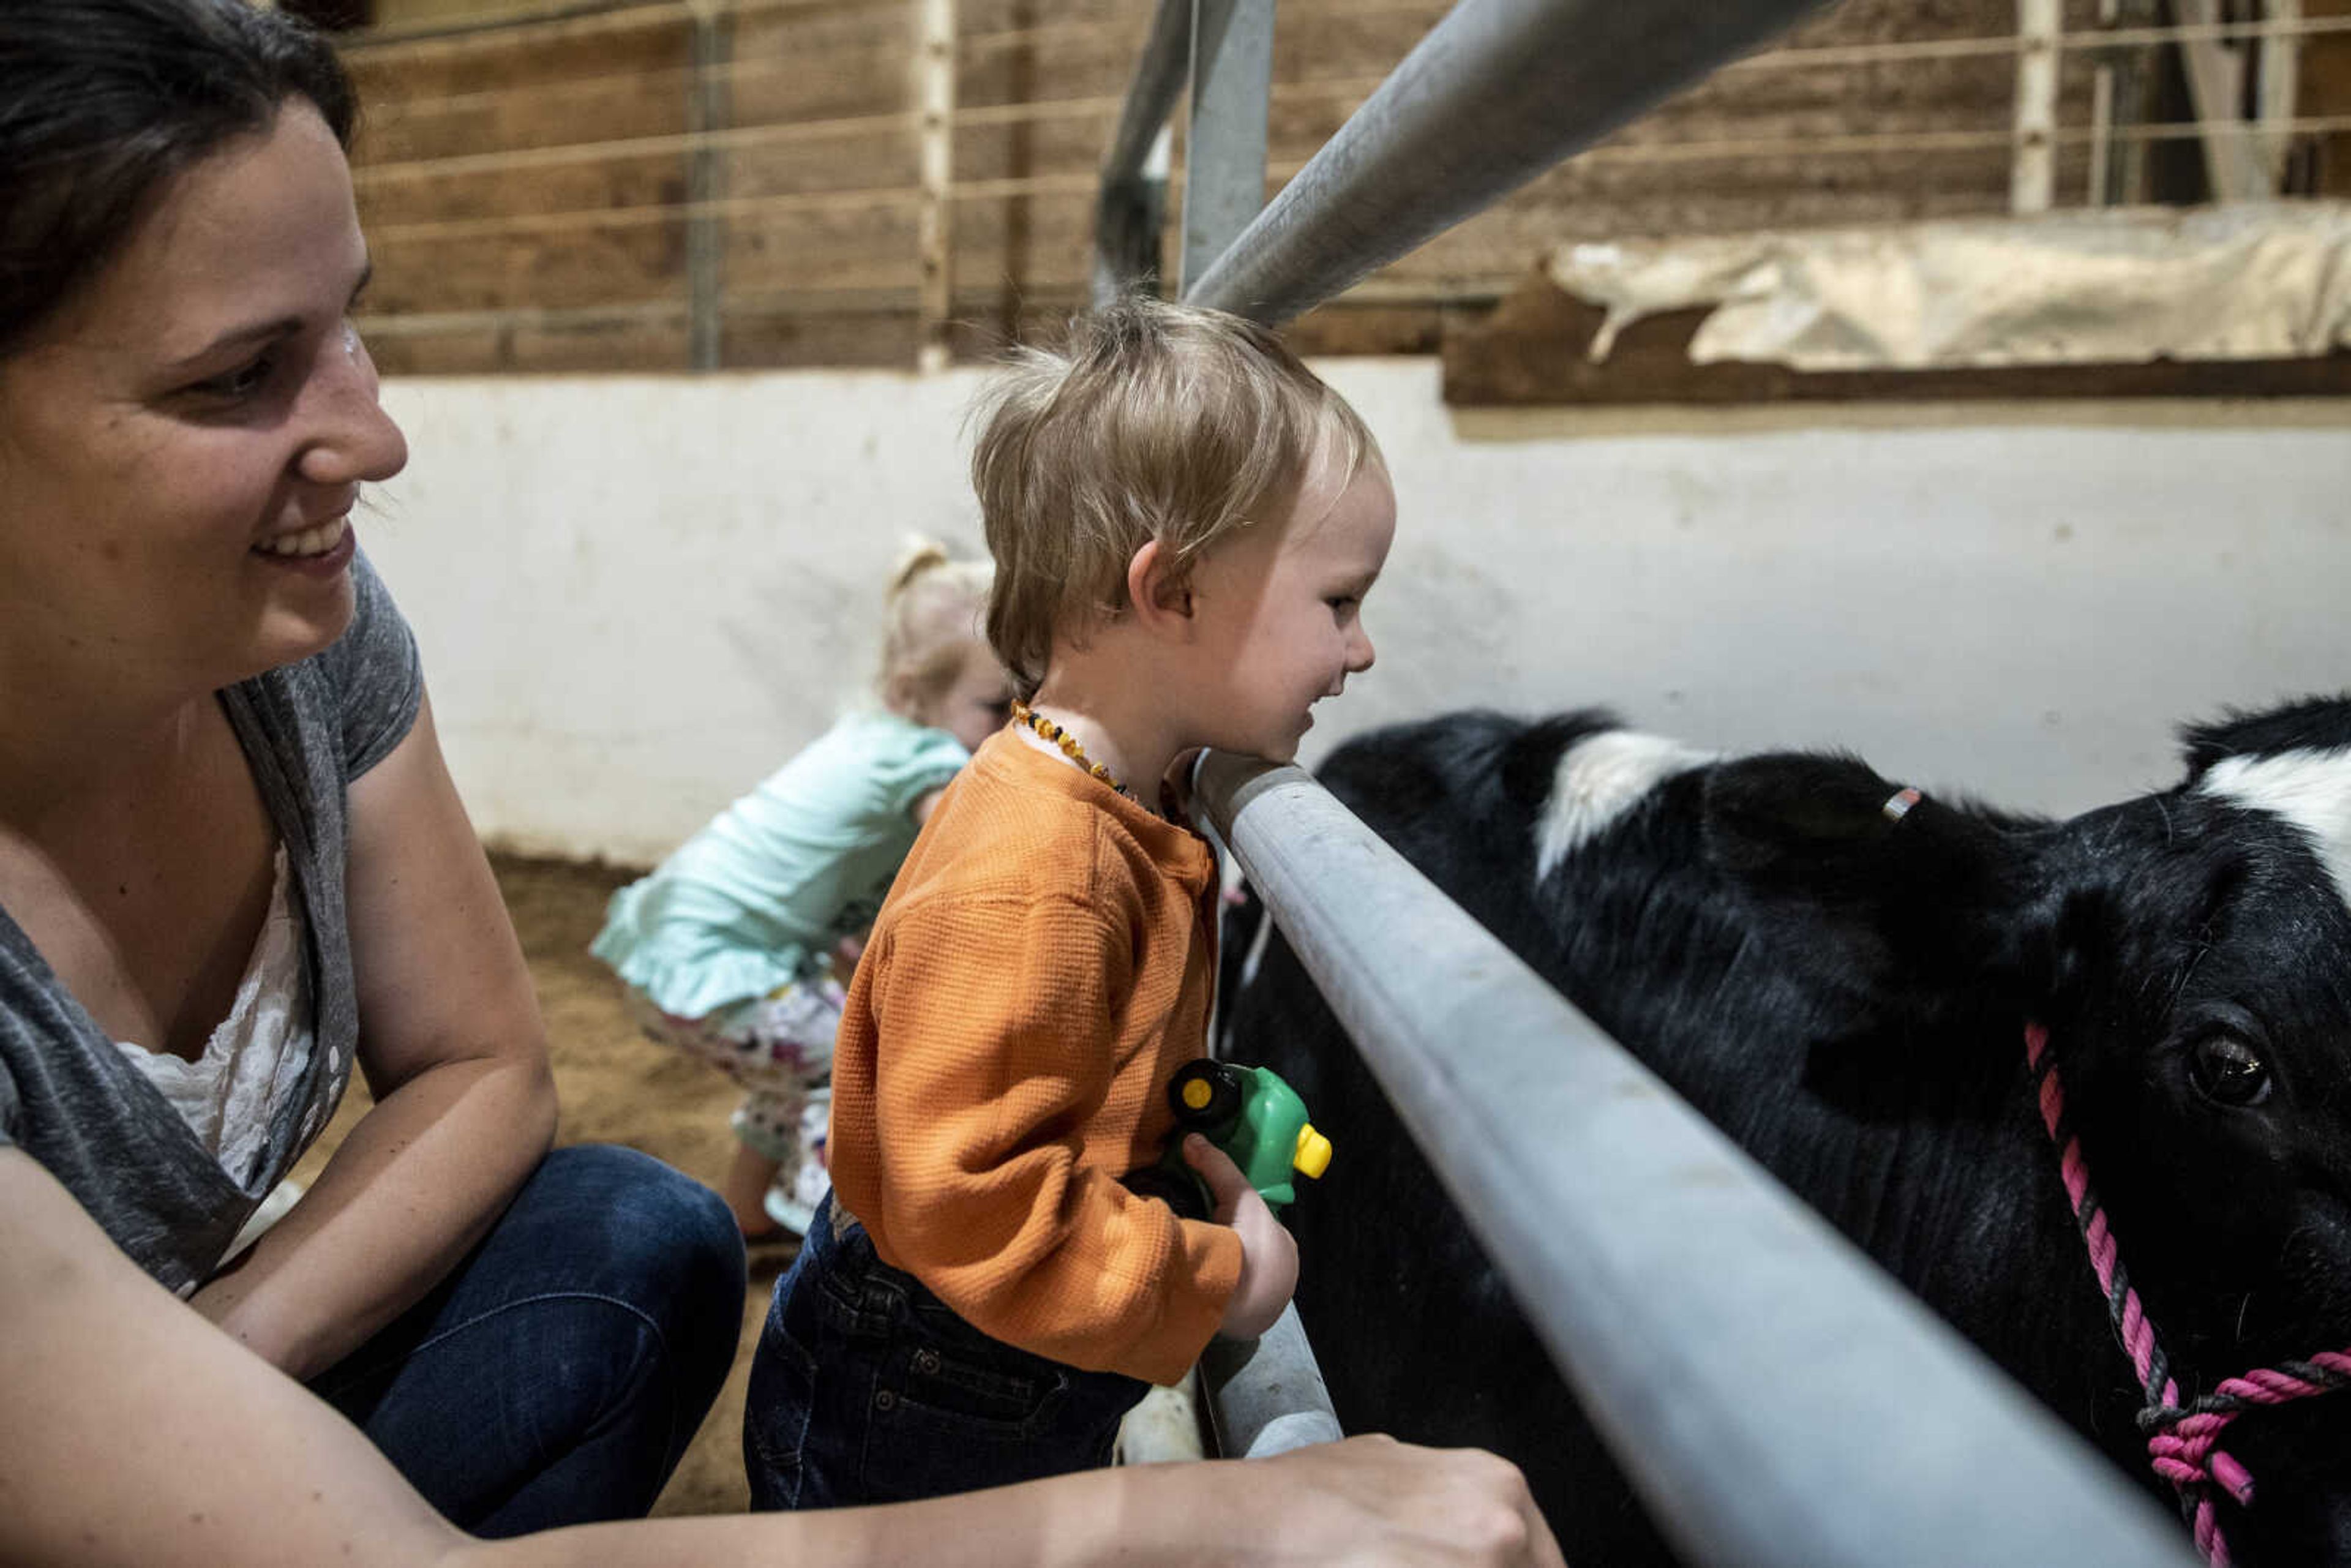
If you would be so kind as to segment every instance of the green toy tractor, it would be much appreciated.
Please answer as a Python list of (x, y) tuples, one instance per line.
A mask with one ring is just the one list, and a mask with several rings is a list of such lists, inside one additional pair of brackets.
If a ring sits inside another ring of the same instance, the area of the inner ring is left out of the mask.
[(1130, 1172), (1123, 1180), (1138, 1196), (1162, 1198), (1181, 1217), (1207, 1220), (1213, 1210), (1208, 1189), (1181, 1156), (1183, 1134), (1198, 1131), (1230, 1157), (1270, 1208), (1278, 1211), (1296, 1199), (1292, 1172), (1319, 1179), (1332, 1155), (1330, 1141), (1311, 1126), (1303, 1102), (1280, 1076), (1266, 1068), (1246, 1068), (1201, 1057), (1186, 1063), (1173, 1076), (1166, 1093), (1177, 1127), (1159, 1162)]

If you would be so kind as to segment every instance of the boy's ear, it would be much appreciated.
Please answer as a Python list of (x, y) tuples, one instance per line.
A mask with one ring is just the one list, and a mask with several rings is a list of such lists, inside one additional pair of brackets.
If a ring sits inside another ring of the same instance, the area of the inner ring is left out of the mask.
[(1154, 631), (1178, 629), (1192, 617), (1194, 601), (1188, 578), (1180, 576), (1171, 554), (1155, 539), (1145, 541), (1130, 559), (1126, 580), (1129, 599), (1139, 624)]

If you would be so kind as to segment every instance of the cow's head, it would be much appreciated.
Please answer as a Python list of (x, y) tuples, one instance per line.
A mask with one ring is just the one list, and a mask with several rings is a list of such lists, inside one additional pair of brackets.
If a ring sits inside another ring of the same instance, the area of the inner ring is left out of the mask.
[[(1979, 1021), (1963, 1050), (2001, 1053), (2012, 1095), (2026, 1093), (2020, 1027), (2029, 1018), (2049, 1027), (2074, 1120), (2130, 1271), (2189, 1398), (2241, 1372), (2351, 1345), (2351, 701), (2329, 699), (2189, 731), (2189, 776), (2179, 787), (2058, 823), (2004, 819), (1928, 798), (1905, 812), (1893, 784), (1853, 759), (1767, 755), (1720, 766), (1708, 782), (1708, 854), (1769, 913), (1798, 909), (1833, 937), (1870, 998), (1873, 1043), (1952, 1032), (1902, 1027), (1926, 1011)], [(2351, 1563), (2351, 1392), (2242, 1418), (2227, 1443), (2263, 1489), (2249, 1513), (2222, 1515), (2241, 1562)], [(2074, 1287), (2092, 1291), (2086, 1262)]]

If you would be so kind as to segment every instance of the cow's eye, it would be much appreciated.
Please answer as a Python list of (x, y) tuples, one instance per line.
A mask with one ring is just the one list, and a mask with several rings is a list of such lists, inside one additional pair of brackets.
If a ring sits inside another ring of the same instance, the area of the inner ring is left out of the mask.
[(2270, 1071), (2262, 1058), (2241, 1040), (2228, 1034), (2212, 1034), (2198, 1041), (2191, 1050), (2189, 1063), (2189, 1077), (2199, 1092), (2216, 1103), (2235, 1106), (2252, 1105), (2266, 1099), (2271, 1088)]

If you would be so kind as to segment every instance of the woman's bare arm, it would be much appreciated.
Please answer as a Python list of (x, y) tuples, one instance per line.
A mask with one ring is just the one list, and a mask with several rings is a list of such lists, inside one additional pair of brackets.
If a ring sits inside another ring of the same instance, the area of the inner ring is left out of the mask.
[(583, 1563), (637, 1568), (688, 1562), (716, 1567), (760, 1562), (797, 1568), (947, 1563), (965, 1568), (1279, 1568), (1290, 1564), (1329, 1564), (1357, 1568), (1565, 1568), (1514, 1467), (1482, 1452), (1416, 1448), (1382, 1437), (1364, 1437), (1268, 1460), (1144, 1466), (1093, 1471), (1022, 1486), (885, 1508), (585, 1527), (475, 1550), (465, 1568), (562, 1568)]
[(218, 1332), (134, 1268), (46, 1171), (17, 1149), (0, 1148), (0, 1562), (57, 1568), (316, 1568), (320, 1563), (368, 1568), (849, 1568), (940, 1562), (973, 1568), (1331, 1563), (1473, 1568), (1556, 1568), (1562, 1560), (1514, 1469), (1486, 1455), (1417, 1449), (1371, 1437), (1267, 1461), (1129, 1468), (898, 1508), (590, 1525), (509, 1542), (475, 1542), (438, 1517), (354, 1427), (297, 1384)]
[(465, 1544), (360, 1433), (307, 1391), (232, 1342), (137, 1269), (46, 1171), (19, 1149), (0, 1149), (0, 1563), (90, 1568), (94, 1565), (298, 1564), (423, 1564), (443, 1561)]
[(428, 703), (400, 746), (351, 786), (348, 907), (360, 1012), (360, 1057), (378, 1102), (350, 1133), (311, 1190), (233, 1270), (204, 1285), (193, 1303), (239, 1341), (298, 1378), (316, 1375), (358, 1346), (436, 1284), (488, 1228), (550, 1145), (557, 1114), (544, 1033), (527, 967), (490, 870), (442, 759)]

